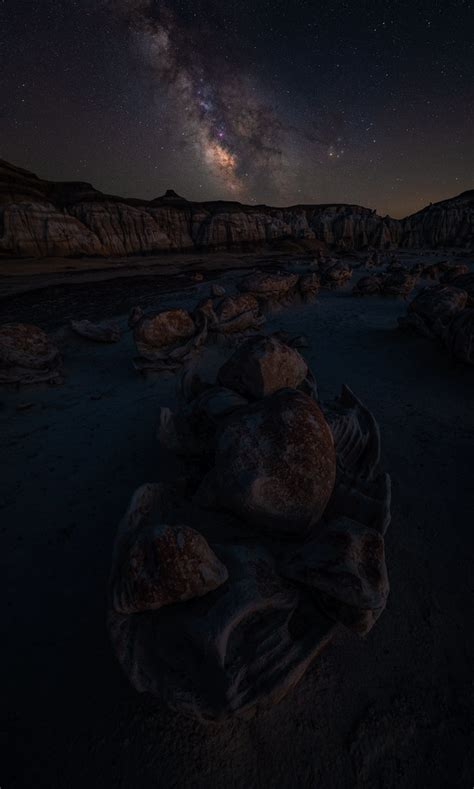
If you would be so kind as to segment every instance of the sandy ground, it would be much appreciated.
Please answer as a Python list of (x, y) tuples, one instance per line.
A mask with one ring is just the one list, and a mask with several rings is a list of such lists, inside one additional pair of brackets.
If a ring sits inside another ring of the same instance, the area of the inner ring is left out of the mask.
[[(393, 475), (393, 520), (385, 541), (392, 591), (386, 612), (365, 640), (342, 630), (295, 690), (273, 710), (252, 720), (204, 727), (133, 692), (114, 659), (104, 625), (106, 584), (115, 528), (136, 486), (160, 478), (155, 430), (159, 405), (174, 405), (175, 379), (144, 380), (132, 369), (133, 345), (129, 332), (117, 346), (100, 346), (64, 333), (63, 340), (67, 377), (63, 387), (0, 392), (0, 498), (1, 574), (3, 579), (1, 744), (0, 787), (184, 787), (228, 789), (232, 787), (374, 787), (472, 787), (474, 780), (471, 718), (473, 649), (472, 632), (474, 370), (458, 365), (428, 340), (404, 334), (396, 328), (396, 318), (406, 310), (402, 300), (377, 298), (357, 299), (342, 291), (322, 293), (316, 304), (281, 311), (268, 321), (267, 328), (308, 334), (312, 347), (303, 351), (316, 376), (323, 400), (335, 396), (345, 381), (374, 412), (382, 430), (384, 467)], [(100, 304), (88, 288), (68, 311), (67, 293), (54, 311), (50, 291), (0, 304), (0, 320), (38, 320), (44, 328), (56, 328), (70, 316), (100, 317)], [(165, 306), (193, 303), (209, 290), (206, 282), (177, 293), (153, 293), (137, 287), (114, 306), (116, 315), (133, 298)], [(218, 282), (232, 285), (236, 275), (222, 272)]]

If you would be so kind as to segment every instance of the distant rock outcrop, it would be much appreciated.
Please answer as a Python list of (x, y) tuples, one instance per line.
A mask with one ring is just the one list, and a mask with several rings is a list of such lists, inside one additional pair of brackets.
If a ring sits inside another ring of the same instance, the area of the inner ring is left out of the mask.
[(75, 182), (54, 183), (42, 180), (32, 173), (0, 160), (0, 254), (27, 257), (56, 256), (119, 256), (177, 251), (241, 249), (255, 249), (278, 243), (326, 246), (343, 251), (368, 248), (385, 249), (399, 247), (472, 246), (474, 237), (474, 191), (464, 193), (455, 198), (435, 204), (403, 220), (379, 216), (374, 210), (351, 204), (299, 205), (287, 208), (276, 208), (263, 205), (253, 206), (221, 201), (192, 203), (169, 189), (163, 196), (151, 201), (128, 199), (103, 194), (87, 183)]

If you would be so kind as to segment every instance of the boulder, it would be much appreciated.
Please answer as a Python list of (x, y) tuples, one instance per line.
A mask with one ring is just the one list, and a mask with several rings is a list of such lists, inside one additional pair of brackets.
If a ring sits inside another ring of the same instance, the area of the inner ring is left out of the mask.
[(340, 287), (344, 285), (352, 276), (352, 268), (346, 263), (338, 261), (334, 262), (330, 261), (328, 265), (323, 268), (322, 273), (322, 282), (323, 286), (331, 288)]
[(281, 272), (265, 273), (259, 273), (251, 274), (244, 278), (240, 285), (240, 289), (245, 292), (249, 292), (263, 297), (276, 298), (286, 295), (297, 283), (299, 278), (297, 274)]
[(76, 333), (86, 338), (96, 342), (107, 343), (117, 343), (121, 338), (121, 331), (119, 326), (116, 322), (110, 321), (105, 321), (95, 324), (86, 319), (79, 321), (71, 321), (71, 327)]
[(215, 298), (223, 297), (226, 293), (226, 291), (224, 287), (218, 284), (212, 284), (211, 289), (211, 296)]
[(165, 350), (177, 345), (185, 343), (195, 334), (196, 329), (194, 321), (186, 310), (177, 308), (164, 311), (151, 316), (145, 316), (136, 323), (133, 330), (135, 342), (140, 355), (146, 359), (153, 360)]
[(198, 492), (198, 502), (207, 507), (224, 509), (231, 512), (252, 528), (267, 531), (276, 536), (282, 533), (296, 537), (306, 534), (319, 522), (333, 491), (336, 473), (336, 458), (332, 434), (320, 408), (309, 396), (293, 389), (283, 389), (241, 410), (228, 420), (218, 437), (213, 468), (204, 479)]
[(164, 606), (202, 596), (222, 585), (228, 578), (227, 570), (200, 533), (185, 525), (172, 526), (159, 523), (153, 512), (160, 494), (160, 486), (149, 484), (140, 487), (135, 493), (119, 532), (119, 537), (116, 547), (110, 586), (111, 604), (114, 611), (123, 614), (132, 614), (159, 609)]
[(462, 274), (454, 278), (451, 282), (451, 286), (458, 288), (467, 292), (468, 296), (468, 306), (474, 306), (474, 272), (470, 272), (468, 273)]
[(373, 626), (385, 607), (389, 592), (389, 585), (385, 560), (383, 536), (376, 531), (346, 517), (342, 517), (326, 524), (314, 540), (304, 543), (282, 562), (281, 571), (284, 576), (317, 594), (322, 608), (327, 615), (358, 633), (365, 635)]
[(373, 275), (371, 276), (365, 276), (358, 280), (352, 291), (353, 296), (377, 295), (381, 294), (383, 279), (381, 275)]
[(214, 327), (217, 331), (226, 334), (230, 333), (243, 332), (248, 330), (257, 328), (262, 325), (265, 319), (261, 315), (258, 301), (252, 294), (248, 293), (226, 297), (216, 303), (213, 304), (213, 310), (216, 320)]
[(409, 304), (406, 317), (399, 319), (399, 325), (403, 328), (412, 328), (424, 335), (430, 337), (441, 336), (444, 327), (450, 322), (454, 315), (465, 307), (467, 302), (467, 293), (452, 286), (439, 284), (433, 287), (424, 288)]
[(308, 368), (306, 362), (298, 352), (275, 337), (255, 336), (246, 341), (241, 345), (221, 368), (218, 374), (218, 380), (221, 385), (237, 392), (242, 396), (257, 399), (265, 397), (281, 389), (289, 387), (296, 389), (305, 379), (308, 373)]
[(0, 383), (19, 384), (39, 383), (44, 382), (53, 384), (62, 382), (62, 362), (60, 351), (44, 331), (35, 325), (18, 323), (11, 323), (0, 326)]
[(474, 308), (468, 308), (458, 313), (449, 324), (444, 334), (444, 339), (446, 346), (452, 355), (466, 364), (474, 365)]
[(410, 272), (404, 269), (401, 269), (388, 274), (383, 278), (382, 287), (383, 295), (390, 296), (401, 296), (405, 298), (409, 295), (414, 288), (417, 280)]
[(304, 300), (310, 299), (316, 296), (319, 292), (321, 285), (320, 275), (316, 272), (310, 272), (300, 276), (298, 283), (298, 287)]
[(469, 267), (465, 264), (453, 264), (444, 272), (440, 278), (440, 284), (450, 284), (458, 277), (465, 274), (469, 273)]

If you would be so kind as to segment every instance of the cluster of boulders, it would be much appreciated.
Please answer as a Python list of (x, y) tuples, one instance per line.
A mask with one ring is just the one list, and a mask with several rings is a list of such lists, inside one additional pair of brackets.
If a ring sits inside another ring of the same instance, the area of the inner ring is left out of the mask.
[(474, 364), (474, 273), (463, 273), (450, 277), (445, 281), (443, 276), (440, 284), (424, 289), (409, 303), (406, 316), (399, 318), (400, 328), (413, 330), (427, 337), (441, 341), (453, 356), (468, 364)]
[(134, 361), (135, 368), (142, 372), (151, 371), (173, 371), (179, 368), (184, 361), (188, 360), (196, 349), (203, 345), (207, 337), (207, 321), (205, 313), (198, 311), (192, 316), (186, 309), (176, 308), (161, 311), (150, 315), (144, 314), (140, 308), (134, 308), (129, 319), (129, 325), (133, 331), (133, 335), (139, 356)]
[(368, 632), (385, 607), (389, 588), (384, 555), (384, 534), (390, 520), (390, 478), (379, 470), (380, 435), (374, 418), (345, 386), (340, 398), (326, 407), (319, 402), (314, 380), (302, 355), (275, 336), (259, 335), (246, 340), (220, 368), (214, 382), (207, 382), (189, 369), (181, 378), (179, 410), (162, 409), (160, 424), (161, 450), (177, 468), (174, 482), (143, 485), (135, 494), (117, 533), (110, 580), (109, 631), (119, 660), (136, 689), (151, 694), (203, 720), (220, 720), (230, 716), (250, 714), (281, 699), (293, 687), (341, 623), (362, 635)]
[(378, 295), (406, 298), (412, 291), (416, 285), (417, 281), (416, 277), (411, 271), (401, 268), (393, 268), (385, 273), (371, 275), (360, 278), (352, 290), (353, 296)]
[(129, 320), (139, 356), (134, 362), (136, 368), (144, 372), (176, 369), (191, 358), (195, 350), (200, 347), (208, 340), (226, 339), (232, 342), (240, 340), (259, 331), (265, 322), (265, 314), (278, 306), (285, 306), (297, 300), (307, 303), (312, 301), (319, 293), (321, 282), (320, 274), (316, 271), (309, 271), (302, 274), (283, 272), (263, 272), (259, 271), (245, 276), (238, 284), (238, 292), (229, 296), (223, 287), (217, 284), (212, 285), (208, 296), (199, 301), (194, 310), (170, 309), (146, 316), (138, 306), (132, 311)]

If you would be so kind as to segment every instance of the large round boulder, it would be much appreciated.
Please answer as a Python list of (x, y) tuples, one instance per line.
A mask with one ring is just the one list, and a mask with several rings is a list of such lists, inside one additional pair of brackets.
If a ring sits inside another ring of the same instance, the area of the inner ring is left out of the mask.
[(283, 388), (297, 388), (307, 376), (308, 368), (304, 359), (297, 351), (282, 342), (274, 336), (257, 336), (249, 339), (241, 345), (221, 368), (218, 374), (218, 380), (221, 385), (237, 392), (244, 397), (257, 398), (265, 397)]
[(467, 301), (467, 293), (460, 289), (447, 285), (438, 285), (424, 289), (409, 303), (406, 318), (399, 319), (399, 324), (404, 328), (412, 327), (426, 336), (432, 337), (441, 334), (443, 329), (457, 312), (465, 308)]
[(284, 295), (296, 285), (298, 281), (298, 274), (282, 272), (274, 272), (272, 273), (258, 273), (249, 275), (241, 282), (240, 287), (242, 291), (253, 293), (261, 296), (276, 297)]
[(194, 335), (196, 330), (195, 324), (189, 313), (183, 309), (177, 308), (164, 311), (151, 316), (144, 316), (134, 327), (134, 337), (139, 353), (145, 357), (172, 347), (177, 344), (184, 343)]
[(0, 326), (0, 383), (29, 383), (44, 382), (55, 383), (60, 382), (62, 363), (60, 351), (44, 331), (35, 325), (19, 323), (11, 323)]
[(367, 276), (364, 276), (358, 280), (351, 293), (355, 296), (376, 295), (380, 295), (381, 293), (383, 278), (379, 275), (371, 275)]
[(248, 526), (275, 534), (299, 536), (306, 534), (319, 522), (333, 491), (336, 474), (336, 456), (332, 434), (321, 410), (314, 400), (305, 394), (293, 389), (284, 389), (241, 410), (225, 424), (217, 440), (214, 467), (204, 480), (198, 492), (198, 501), (205, 506), (224, 508), (243, 520)]

